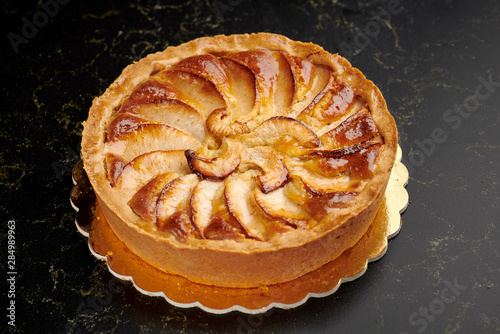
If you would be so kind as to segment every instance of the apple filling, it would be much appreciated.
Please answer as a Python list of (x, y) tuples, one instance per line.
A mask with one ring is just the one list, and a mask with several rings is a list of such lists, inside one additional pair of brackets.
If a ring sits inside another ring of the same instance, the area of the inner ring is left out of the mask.
[(115, 108), (106, 130), (104, 163), (110, 184), (142, 220), (156, 225), (158, 230), (170, 234), (181, 241), (191, 238), (269, 241), (274, 235), (297, 229), (309, 229), (321, 223), (329, 213), (345, 206), (362, 191), (375, 168), (380, 148), (384, 144), (367, 103), (357, 89), (341, 79), (332, 68), (316, 63), (311, 59), (293, 56), (285, 52), (261, 49), (232, 53), (195, 55), (166, 68), (160, 66)]

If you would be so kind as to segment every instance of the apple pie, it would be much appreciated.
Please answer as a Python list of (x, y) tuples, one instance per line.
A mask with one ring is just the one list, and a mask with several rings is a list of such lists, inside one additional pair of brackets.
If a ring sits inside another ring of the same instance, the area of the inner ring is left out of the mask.
[(200, 38), (150, 55), (127, 67), (103, 95), (93, 101), (83, 132), (82, 151), (84, 167), (103, 212), (113, 232), (129, 249), (147, 263), (162, 271), (185, 277), (193, 282), (224, 287), (254, 287), (291, 281), (326, 264), (354, 245), (364, 235), (378, 210), (395, 160), (397, 141), (396, 125), (378, 88), (345, 59), (314, 44), (298, 42), (276, 34), (260, 33)]

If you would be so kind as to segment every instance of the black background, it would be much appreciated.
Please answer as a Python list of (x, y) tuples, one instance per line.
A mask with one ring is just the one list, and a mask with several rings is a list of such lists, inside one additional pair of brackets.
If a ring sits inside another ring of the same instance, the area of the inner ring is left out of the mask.
[[(402, 1), (389, 17), (383, 13), (389, 8), (386, 1), (260, 1), (242, 0), (99, 2), (51, 0), (47, 1), (2, 1), (0, 124), (0, 203), (2, 296), (7, 296), (8, 220), (15, 220), (16, 262), (16, 328), (7, 325), (8, 298), (2, 298), (1, 332), (46, 333), (402, 333), (491, 333), (500, 330), (500, 233), (498, 223), (500, 216), (500, 3), (496, 1)], [(403, 156), (410, 172), (409, 184), (410, 204), (403, 216), (403, 229), (390, 243), (388, 253), (380, 261), (370, 264), (366, 274), (354, 282), (343, 284), (333, 296), (311, 300), (294, 310), (272, 310), (258, 317), (243, 314), (211, 315), (197, 309), (181, 309), (170, 306), (163, 299), (147, 297), (136, 291), (130, 283), (118, 281), (108, 272), (105, 264), (91, 256), (85, 239), (76, 230), (69, 195), (72, 185), (70, 170), (78, 160), (82, 126), (93, 98), (103, 93), (125, 66), (148, 54), (202, 36), (263, 31), (279, 33), (296, 40), (316, 42), (331, 52), (339, 52), (379, 86), (398, 125)], [(447, 284), (460, 286), (454, 292)]]

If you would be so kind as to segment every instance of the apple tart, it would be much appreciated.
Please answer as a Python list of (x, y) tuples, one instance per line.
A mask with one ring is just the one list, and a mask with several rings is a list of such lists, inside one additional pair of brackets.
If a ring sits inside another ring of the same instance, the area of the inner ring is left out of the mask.
[(84, 167), (103, 212), (116, 236), (132, 251), (147, 263), (163, 271), (183, 276), (194, 282), (225, 287), (253, 287), (291, 281), (331, 261), (355, 244), (364, 235), (378, 210), (395, 160), (398, 131), (378, 88), (341, 56), (329, 53), (316, 44), (297, 42), (276, 34), (259, 33), (201, 38), (150, 55), (127, 67), (103, 95), (93, 101), (83, 132), (82, 151)]

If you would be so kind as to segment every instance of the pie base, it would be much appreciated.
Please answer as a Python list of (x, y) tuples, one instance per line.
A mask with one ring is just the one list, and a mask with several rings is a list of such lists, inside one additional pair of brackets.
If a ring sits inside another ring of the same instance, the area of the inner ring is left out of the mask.
[(198, 307), (209, 313), (221, 314), (236, 311), (251, 314), (263, 313), (272, 308), (290, 309), (301, 305), (310, 297), (325, 297), (335, 292), (343, 282), (355, 280), (364, 274), (368, 263), (380, 259), (386, 252), (389, 239), (397, 235), (401, 227), (401, 214), (408, 206), (408, 195), (405, 188), (408, 178), (408, 171), (400, 161), (402, 154), (398, 145), (396, 161), (383, 200), (376, 217), (365, 234), (356, 245), (344, 252), (338, 258), (311, 272), (289, 282), (252, 288), (233, 288), (210, 286), (192, 282), (185, 278), (161, 271), (148, 264), (128, 249), (116, 236), (110, 227), (98, 203), (80, 162), (74, 167), (73, 176), (75, 186), (71, 193), (71, 203), (77, 211), (76, 224), (79, 231), (88, 238), (89, 247), (93, 255), (106, 262), (111, 273), (120, 279), (132, 281), (135, 287), (141, 292), (149, 296), (162, 296), (172, 305), (183, 308)]

